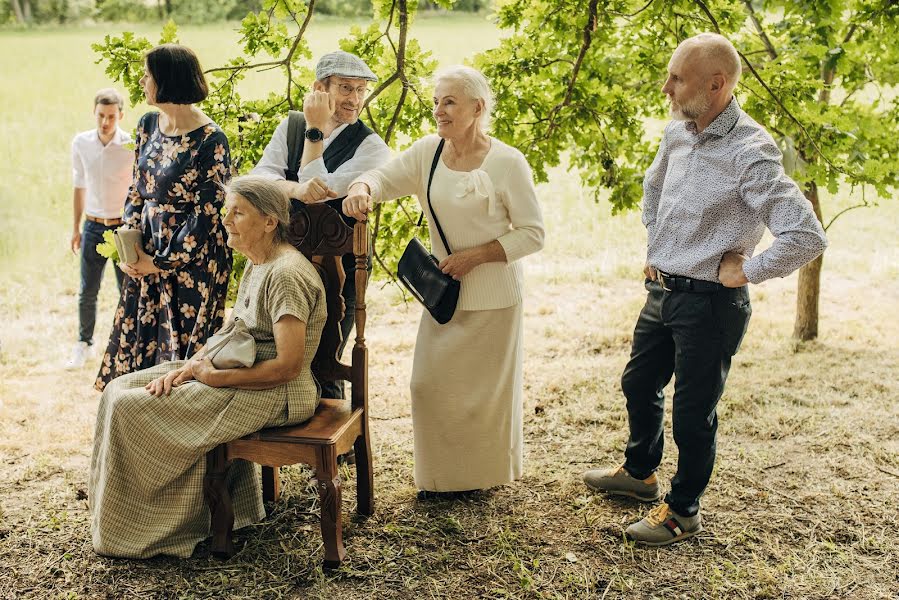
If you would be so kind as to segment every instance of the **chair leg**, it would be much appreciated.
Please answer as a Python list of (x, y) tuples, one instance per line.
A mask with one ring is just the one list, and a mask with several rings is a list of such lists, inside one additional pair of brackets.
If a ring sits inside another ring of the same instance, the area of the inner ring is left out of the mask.
[(374, 512), (373, 471), (371, 457), (371, 452), (369, 438), (363, 430), (363, 434), (356, 438), (354, 445), (356, 460), (357, 498), (357, 514), (365, 516), (372, 516)]
[(279, 467), (274, 467), (262, 466), (262, 489), (264, 502), (274, 502), (278, 500), (280, 495), (280, 484)]
[(316, 475), (318, 482), (321, 506), (321, 529), (324, 546), (324, 560), (323, 565), (325, 569), (338, 569), (346, 555), (342, 537), (342, 527), (341, 508), (342, 500), (341, 483), (337, 469), (336, 454), (334, 446), (325, 446), (320, 449), (319, 462)]
[(204, 497), (211, 513), (211, 523), (212, 539), (211, 550), (212, 554), (220, 558), (228, 558), (234, 555), (235, 551), (232, 538), (234, 515), (230, 494), (227, 488), (226, 478), (230, 463), (226, 459), (225, 445), (220, 445), (207, 453), (207, 469), (204, 478)]

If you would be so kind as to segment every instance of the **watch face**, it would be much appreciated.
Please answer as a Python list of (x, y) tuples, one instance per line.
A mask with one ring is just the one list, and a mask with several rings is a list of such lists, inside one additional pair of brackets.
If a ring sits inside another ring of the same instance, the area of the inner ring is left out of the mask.
[(305, 131), (305, 138), (313, 142), (317, 142), (322, 141), (324, 137), (323, 132), (319, 129), (315, 128), (311, 128)]

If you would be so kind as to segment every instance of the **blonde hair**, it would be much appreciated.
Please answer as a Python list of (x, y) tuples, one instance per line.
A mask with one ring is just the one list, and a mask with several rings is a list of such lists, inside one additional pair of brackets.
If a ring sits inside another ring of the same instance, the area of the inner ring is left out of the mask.
[(261, 213), (266, 216), (270, 216), (278, 221), (278, 225), (275, 231), (275, 242), (278, 243), (287, 241), (290, 218), (290, 199), (280, 186), (274, 181), (258, 176), (247, 175), (233, 179), (225, 188), (226, 193), (239, 195), (245, 199)]
[(124, 98), (115, 88), (105, 88), (100, 90), (95, 94), (94, 103), (94, 108), (98, 105), (117, 105), (120, 111), (123, 111), (124, 105)]
[(474, 100), (482, 100), (484, 108), (478, 122), (483, 132), (490, 127), (492, 111), (494, 104), (494, 97), (486, 77), (479, 71), (471, 67), (460, 65), (455, 65), (438, 70), (434, 77), (434, 87), (444, 81), (454, 81), (460, 83), (466, 96)]

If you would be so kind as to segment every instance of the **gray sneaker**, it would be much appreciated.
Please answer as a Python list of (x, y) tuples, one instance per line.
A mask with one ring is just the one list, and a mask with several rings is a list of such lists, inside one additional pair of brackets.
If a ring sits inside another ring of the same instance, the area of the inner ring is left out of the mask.
[(678, 542), (693, 536), (702, 531), (701, 517), (699, 513), (691, 517), (682, 516), (672, 511), (667, 503), (663, 503), (650, 511), (648, 515), (640, 521), (629, 526), (626, 531), (627, 538), (641, 544), (651, 546), (663, 546)]
[(647, 479), (641, 480), (634, 478), (621, 466), (616, 468), (603, 470), (591, 470), (584, 473), (583, 479), (588, 488), (594, 491), (634, 498), (646, 502), (654, 502), (660, 498), (658, 481), (655, 473), (651, 474)]

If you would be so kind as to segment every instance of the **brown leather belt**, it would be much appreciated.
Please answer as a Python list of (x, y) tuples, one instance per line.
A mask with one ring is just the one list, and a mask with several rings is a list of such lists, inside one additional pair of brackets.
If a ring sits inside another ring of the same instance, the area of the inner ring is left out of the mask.
[(123, 218), (109, 218), (107, 219), (96, 217), (89, 215), (85, 215), (85, 219), (89, 221), (101, 224), (105, 226), (121, 225), (123, 222)]

